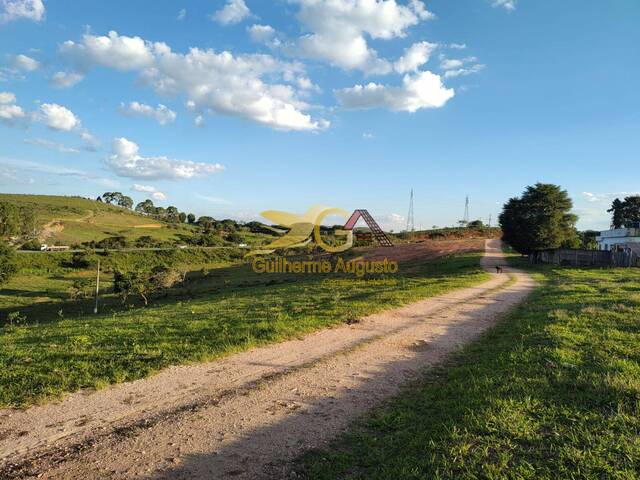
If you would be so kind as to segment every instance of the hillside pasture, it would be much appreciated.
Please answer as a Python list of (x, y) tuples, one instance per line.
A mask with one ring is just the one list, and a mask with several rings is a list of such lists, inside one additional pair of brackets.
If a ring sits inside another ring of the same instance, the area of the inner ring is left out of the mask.
[(147, 217), (123, 208), (84, 198), (40, 195), (0, 194), (0, 201), (12, 203), (19, 207), (27, 207), (35, 212), (39, 224), (43, 230), (40, 239), (46, 243), (62, 245), (73, 245), (94, 240), (98, 241), (111, 236), (123, 236), (128, 240), (133, 241), (142, 236), (150, 236), (157, 241), (176, 241), (176, 233), (188, 233), (192, 231), (192, 227), (188, 225), (173, 225), (151, 220)]

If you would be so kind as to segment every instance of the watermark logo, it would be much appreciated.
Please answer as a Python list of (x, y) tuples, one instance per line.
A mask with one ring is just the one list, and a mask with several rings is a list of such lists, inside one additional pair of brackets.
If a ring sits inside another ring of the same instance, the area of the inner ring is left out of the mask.
[[(297, 248), (306, 246), (313, 240), (317, 246), (325, 252), (334, 254), (344, 252), (353, 247), (354, 241), (354, 226), (362, 218), (369, 228), (368, 238), (375, 238), (380, 245), (389, 247), (394, 245), (366, 209), (355, 210), (351, 215), (342, 209), (317, 205), (307, 210), (306, 214), (300, 215), (274, 210), (261, 212), (262, 216), (268, 219), (274, 224), (287, 229), (282, 236), (258, 250), (252, 251), (248, 255), (254, 256), (271, 254), (278, 250)], [(282, 258), (271, 260), (253, 259), (252, 269), (257, 273), (351, 273), (359, 277), (369, 273), (397, 273), (398, 265), (396, 261), (385, 259), (381, 261), (354, 260), (346, 261), (338, 256), (334, 265), (329, 260), (315, 261), (299, 261)], [(343, 227), (333, 229), (335, 244), (326, 243), (321, 231), (323, 222), (326, 217), (342, 216), (346, 222)]]
[(350, 217), (347, 211), (341, 209), (317, 205), (308, 209), (305, 214), (299, 215), (281, 211), (272, 210), (261, 212), (262, 216), (268, 219), (274, 224), (288, 229), (287, 233), (259, 250), (251, 252), (250, 255), (269, 254), (281, 249), (287, 249), (303, 247), (309, 244), (313, 239), (322, 250), (329, 253), (341, 253), (353, 247), (353, 229), (337, 229), (334, 233), (336, 237), (343, 240), (340, 245), (329, 245), (321, 236), (321, 225), (325, 218), (338, 215), (344, 217), (347, 223)]

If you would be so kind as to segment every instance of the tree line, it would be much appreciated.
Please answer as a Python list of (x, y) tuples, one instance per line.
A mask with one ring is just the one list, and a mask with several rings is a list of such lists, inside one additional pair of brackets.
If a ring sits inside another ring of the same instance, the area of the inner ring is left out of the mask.
[(640, 196), (628, 196), (621, 200), (617, 197), (612, 203), (611, 208), (607, 210), (612, 215), (611, 228), (640, 228)]

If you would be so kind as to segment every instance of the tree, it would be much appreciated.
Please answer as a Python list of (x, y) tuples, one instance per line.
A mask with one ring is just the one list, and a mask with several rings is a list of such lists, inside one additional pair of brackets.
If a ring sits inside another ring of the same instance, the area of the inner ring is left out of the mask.
[(135, 207), (135, 211), (138, 213), (146, 215), (155, 215), (156, 211), (156, 208), (151, 199), (146, 199), (145, 201), (141, 202)]
[(616, 229), (622, 227), (624, 222), (624, 204), (620, 199), (616, 198), (612, 203), (612, 207), (606, 211), (612, 214), (612, 219), (611, 226)]
[(178, 223), (179, 221), (179, 212), (176, 206), (168, 206), (165, 212), (166, 220), (171, 223)]
[(623, 225), (628, 228), (637, 227), (640, 220), (640, 196), (631, 196), (625, 198), (623, 204)]
[(630, 197), (625, 197), (623, 201), (617, 198), (612, 203), (611, 208), (606, 211), (613, 215), (611, 225), (614, 228), (628, 228), (637, 227), (640, 222), (640, 196), (628, 196)]
[(17, 269), (15, 262), (15, 257), (16, 255), (14, 249), (0, 239), (0, 284), (2, 284), (9, 280), (12, 276), (16, 273)]
[(19, 234), (21, 229), (20, 222), (20, 217), (18, 208), (13, 204), (6, 202), (0, 202), (0, 237), (10, 237)]
[(196, 218), (194, 214), (193, 213), (189, 213), (187, 216), (187, 220), (189, 224), (194, 224), (196, 220)]
[(187, 218), (187, 214), (184, 212), (180, 212), (179, 215), (179, 222), (184, 224)]
[(37, 217), (34, 210), (30, 208), (24, 207), (20, 209), (20, 224), (21, 234), (25, 237), (32, 239), (38, 236), (40, 232), (40, 227), (38, 223)]
[(102, 198), (105, 203), (112, 204), (125, 208), (130, 209), (133, 207), (133, 202), (132, 198), (122, 194), (121, 192), (105, 192), (102, 196)]
[(503, 240), (521, 254), (528, 254), (536, 250), (555, 248), (565, 245), (573, 245), (577, 234), (575, 227), (577, 217), (570, 213), (573, 205), (566, 191), (557, 185), (537, 183), (536, 185), (527, 187), (520, 198), (515, 197), (508, 200), (500, 215), (499, 222), (503, 232)]
[(212, 231), (215, 224), (215, 220), (211, 217), (207, 216), (201, 216), (203, 217), (199, 217), (197, 222), (198, 224), (202, 229), (203, 233), (207, 234), (211, 232)]
[(467, 228), (472, 229), (480, 229), (484, 228), (484, 225), (482, 221), (480, 220), (476, 220), (472, 221), (467, 224)]
[(184, 279), (184, 276), (176, 270), (162, 266), (158, 266), (150, 271), (137, 270), (129, 272), (124, 272), (117, 270), (114, 273), (114, 291), (118, 293), (123, 303), (125, 303), (129, 297), (135, 295), (140, 296), (146, 306), (148, 305), (150, 297), (153, 293), (171, 288)]
[(120, 200), (119, 198), (118, 205), (121, 207), (128, 209), (132, 209), (133, 205), (133, 200), (130, 196), (121, 195)]

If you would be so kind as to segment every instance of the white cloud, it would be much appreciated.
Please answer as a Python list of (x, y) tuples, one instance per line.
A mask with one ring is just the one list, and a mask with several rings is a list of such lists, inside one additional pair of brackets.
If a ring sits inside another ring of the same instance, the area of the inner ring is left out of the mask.
[(484, 69), (486, 65), (480, 64), (476, 64), (466, 68), (461, 68), (453, 70), (447, 70), (444, 74), (444, 78), (450, 78), (469, 75), (473, 74), (478, 73)]
[(112, 154), (106, 160), (106, 164), (110, 167), (119, 175), (124, 177), (140, 179), (186, 179), (211, 175), (220, 172), (225, 169), (222, 165), (170, 159), (166, 156), (150, 157), (144, 157), (139, 154), (139, 148), (137, 144), (125, 138), (115, 138), (112, 143)]
[(494, 8), (495, 7), (502, 7), (506, 9), (507, 11), (511, 11), (515, 10), (517, 2), (517, 0), (493, 0), (492, 4)]
[(245, 4), (244, 0), (228, 0), (225, 6), (220, 10), (211, 15), (211, 19), (223, 25), (229, 25), (236, 24), (251, 16), (250, 10)]
[(459, 68), (463, 66), (465, 62), (463, 61), (465, 60), (457, 59), (445, 59), (447, 58), (443, 59), (442, 60), (440, 65), (441, 69), (446, 70)]
[(0, 0), (0, 24), (6, 23), (20, 19), (25, 19), (39, 22), (44, 19), (45, 9), (42, 0)]
[(404, 76), (402, 86), (390, 86), (373, 83), (346, 88), (335, 92), (338, 99), (343, 106), (348, 109), (358, 109), (387, 108), (394, 111), (402, 111), (413, 112), (425, 108), (439, 108), (455, 95), (454, 89), (449, 89), (444, 86), (440, 76), (427, 71)]
[(101, 143), (99, 139), (86, 130), (82, 130), (80, 134), (81, 139), (86, 142), (85, 149), (91, 151), (96, 151), (98, 147), (99, 147)]
[[(61, 54), (74, 62), (77, 71), (82, 72), (97, 64), (123, 71), (136, 70), (153, 66), (154, 58), (153, 51), (154, 45), (138, 37), (119, 36), (116, 31), (110, 31), (107, 36), (96, 36), (89, 34), (85, 34), (81, 43), (70, 41), (64, 42), (60, 48)], [(154, 44), (160, 46), (164, 44)]]
[(302, 25), (308, 33), (299, 38), (294, 49), (301, 56), (323, 60), (345, 69), (359, 69), (368, 73), (383, 74), (391, 72), (392, 67), (387, 60), (379, 58), (377, 52), (368, 45), (365, 35), (375, 39), (390, 39), (404, 36), (406, 29), (424, 20), (430, 19), (434, 16), (424, 8), (423, 1), (413, 0), (407, 5), (400, 5), (394, 0), (289, 0), (300, 5), (298, 17)]
[(77, 133), (85, 143), (85, 149), (91, 151), (95, 151), (100, 144), (100, 141), (86, 129), (82, 128), (81, 121), (72, 111), (65, 107), (54, 103), (45, 103), (40, 106), (40, 111), (32, 115), (33, 119), (39, 121), (44, 124), (49, 128), (56, 131), (73, 132)]
[(36, 173), (62, 176), (67, 177), (76, 177), (83, 180), (95, 182), (105, 186), (116, 188), (119, 182), (92, 173), (56, 165), (52, 165), (21, 159), (16, 159), (0, 157), (0, 163), (22, 171), (28, 171)]
[[(111, 31), (108, 37), (98, 37), (86, 34), (81, 43), (66, 41), (60, 51), (86, 69), (95, 64), (123, 70), (140, 70), (142, 81), (163, 95), (185, 95), (188, 102), (192, 102), (195, 110), (208, 111), (245, 118), (277, 129), (288, 130), (317, 130), (328, 126), (328, 121), (312, 119), (310, 115), (304, 112), (309, 106), (300, 99), (295, 87), (295, 80), (305, 70), (301, 64), (282, 62), (269, 55), (250, 54), (238, 55), (225, 51), (218, 53), (212, 50), (190, 49), (187, 54), (173, 53), (167, 44), (147, 42), (138, 37), (125, 37)], [(279, 75), (285, 83), (267, 83), (275, 80)]]
[(146, 185), (134, 184), (131, 189), (138, 192), (146, 193), (150, 194), (153, 199), (159, 201), (163, 201), (167, 198), (165, 193), (158, 191), (155, 187)]
[(41, 113), (40, 118), (45, 125), (51, 129), (61, 131), (71, 131), (80, 127), (81, 123), (79, 119), (75, 114), (65, 107), (54, 103), (43, 103), (40, 108)]
[(176, 19), (179, 21), (183, 21), (186, 17), (187, 13), (187, 10), (184, 8), (180, 10)]
[[(445, 70), (444, 77), (449, 78), (471, 75), (472, 74), (478, 73), (484, 69), (485, 65), (476, 63), (478, 58), (472, 56), (460, 59), (449, 59), (441, 55), (440, 69)], [(473, 62), (474, 64), (470, 66), (465, 66)]]
[(406, 229), (407, 220), (405, 216), (395, 213), (391, 213), (393, 214), (381, 215), (376, 217), (377, 222), (383, 230), (388, 231), (401, 231)]
[(0, 104), (6, 104), (15, 103), (16, 99), (15, 94), (14, 94), (10, 92), (0, 92)]
[(36, 138), (32, 139), (25, 139), (24, 142), (30, 144), (40, 146), (40, 147), (66, 154), (76, 154), (80, 153), (80, 150), (76, 148), (66, 146), (60, 143), (55, 142), (48, 140), (40, 138)]
[(31, 72), (36, 70), (40, 67), (40, 63), (36, 60), (23, 54), (20, 54), (13, 57), (13, 68), (27, 72)]
[(423, 41), (424, 42), (415, 43), (405, 50), (405, 54), (394, 63), (394, 70), (397, 72), (402, 74), (416, 71), (423, 65), (427, 63), (433, 51), (437, 48), (437, 44), (427, 42)]
[(362, 135), (362, 138), (366, 140), (369, 140), (374, 138), (374, 135), (372, 133), (368, 132), (364, 132)]
[(143, 116), (151, 118), (157, 121), (161, 125), (165, 125), (174, 122), (176, 118), (176, 113), (164, 105), (159, 103), (155, 109), (151, 106), (134, 101), (125, 106), (124, 102), (120, 104), (119, 110), (126, 115), (133, 116)]
[(251, 38), (254, 42), (263, 43), (267, 42), (275, 36), (276, 32), (274, 28), (268, 25), (255, 24), (247, 28), (247, 30)]
[(467, 45), (463, 43), (451, 43), (449, 46), (450, 49), (461, 50), (463, 50), (467, 48)]
[(197, 127), (202, 127), (204, 124), (204, 119), (202, 115), (197, 115), (194, 119), (194, 125)]
[(15, 104), (16, 98), (14, 94), (10, 92), (0, 92), (0, 121), (6, 124), (11, 125), (15, 124), (18, 121), (24, 119), (26, 115), (22, 108)]
[(69, 88), (73, 86), (83, 80), (84, 77), (85, 76), (77, 72), (67, 72), (59, 71), (52, 76), (50, 80), (50, 84), (55, 88)]

